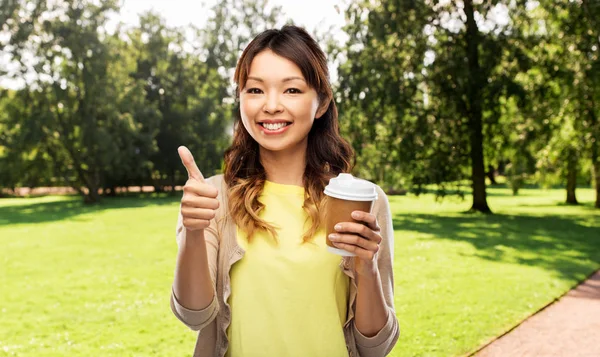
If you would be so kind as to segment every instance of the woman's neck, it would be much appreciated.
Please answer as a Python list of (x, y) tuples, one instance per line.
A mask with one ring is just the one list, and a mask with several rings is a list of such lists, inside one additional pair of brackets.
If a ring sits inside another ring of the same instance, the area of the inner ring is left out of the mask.
[(275, 152), (264, 150), (260, 149), (260, 161), (265, 170), (267, 180), (275, 183), (292, 185), (303, 186), (303, 180), (306, 162), (306, 150), (299, 150)]

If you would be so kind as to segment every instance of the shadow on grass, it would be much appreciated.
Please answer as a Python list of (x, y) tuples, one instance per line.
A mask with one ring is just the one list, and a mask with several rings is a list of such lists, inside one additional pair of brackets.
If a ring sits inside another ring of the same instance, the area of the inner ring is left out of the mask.
[[(507, 190), (503, 187), (497, 186), (493, 186), (490, 188), (496, 188), (493, 190), (488, 190), (485, 194), (489, 197), (516, 197), (514, 198), (522, 197), (539, 196), (534, 193), (540, 189), (521, 189), (517, 196), (513, 195), (512, 191)], [(464, 197), (465, 200), (470, 198), (471, 193), (473, 192), (469, 189), (458, 190), (450, 190), (450, 189), (446, 191), (446, 197)], [(438, 191), (434, 189), (423, 189), (420, 194), (424, 195), (428, 194), (437, 195)], [(414, 194), (413, 192), (410, 193)]]
[(69, 219), (73, 219), (77, 216), (85, 214), (103, 211), (109, 209), (132, 208), (172, 204), (181, 200), (181, 195), (153, 194), (130, 194), (122, 196), (110, 197), (104, 197), (100, 203), (92, 204), (84, 204), (80, 196), (71, 196), (64, 200), (53, 202), (47, 202), (37, 203), (33, 201), (30, 203), (19, 203), (15, 205), (0, 206), (0, 225), (17, 224), (40, 223)]
[(492, 197), (510, 197), (514, 198), (525, 197), (537, 196), (535, 191), (539, 192), (539, 190), (531, 189), (520, 189), (517, 196), (513, 195), (512, 191), (506, 190), (488, 190), (486, 193), (487, 196)]
[(514, 215), (496, 214), (492, 215), (462, 214), (450, 215), (404, 214), (394, 216), (394, 225), (395, 229), (419, 232), (429, 235), (421, 240), (442, 239), (467, 242), (477, 249), (475, 255), (481, 258), (493, 261), (514, 263), (531, 266), (536, 266), (557, 272), (561, 277), (573, 280), (583, 280), (590, 272), (590, 268), (597, 269), (600, 264), (600, 215), (567, 216), (555, 215), (534, 216), (530, 215)]
[(529, 207), (533, 208), (534, 207), (542, 208), (563, 207), (567, 207), (580, 208), (585, 210), (594, 211), (598, 211), (600, 214), (600, 209), (595, 207), (593, 202), (586, 202), (573, 205), (574, 204), (568, 204), (564, 202), (556, 202), (558, 203), (538, 204), (532, 204), (522, 203), (517, 205), (520, 207)]

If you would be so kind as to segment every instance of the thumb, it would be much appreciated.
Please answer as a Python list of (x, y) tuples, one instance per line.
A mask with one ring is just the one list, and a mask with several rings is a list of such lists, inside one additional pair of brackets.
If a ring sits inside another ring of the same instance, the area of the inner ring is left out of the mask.
[(188, 173), (189, 178), (197, 180), (203, 182), (204, 178), (200, 170), (196, 164), (192, 154), (191, 153), (188, 148), (184, 146), (181, 146), (177, 149), (182, 162), (186, 169)]

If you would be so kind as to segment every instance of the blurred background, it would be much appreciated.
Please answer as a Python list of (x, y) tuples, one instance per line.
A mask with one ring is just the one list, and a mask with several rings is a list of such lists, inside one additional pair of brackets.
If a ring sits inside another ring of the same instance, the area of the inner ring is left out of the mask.
[(310, 30), (327, 54), (343, 134), (357, 151), (356, 175), (380, 184), (390, 195), (396, 232), (397, 311), (403, 332), (394, 356), (452, 356), (464, 354), (507, 330), (560, 295), (600, 267), (600, 2), (596, 0), (415, 0), (363, 1), (359, 0), (285, 1), (249, 0), (191, 1), (0, 0), (0, 198), (0, 286), (0, 356), (35, 356), (98, 355), (107, 356), (190, 355), (194, 335), (175, 321), (168, 310), (168, 295), (175, 258), (174, 232), (179, 196), (176, 189), (188, 178), (175, 149), (188, 145), (205, 177), (222, 172), (222, 154), (230, 143), (236, 108), (232, 76), (238, 57), (253, 36), (266, 29), (292, 23)]
[(108, 195), (125, 186), (151, 186), (160, 192), (182, 183), (184, 176), (175, 148), (188, 144), (208, 176), (220, 171), (222, 153), (230, 141), (235, 105), (231, 73), (244, 46), (260, 31), (289, 22), (304, 26), (316, 36), (328, 54), (343, 131), (357, 152), (357, 175), (379, 182), (387, 189), (419, 192), (432, 185), (442, 193), (474, 187), (474, 209), (486, 211), (485, 182), (494, 183), (497, 174), (504, 175), (515, 192), (527, 182), (545, 187), (565, 185), (570, 203), (576, 203), (576, 185), (590, 186), (598, 176), (598, 124), (600, 3), (596, 1), (388, 1), (378, 2), (342, 1), (308, 2), (226, 1), (214, 4), (185, 1), (2, 1), (0, 129), (0, 185), (10, 194), (16, 187), (69, 186), (91, 201), (99, 200), (98, 191)]

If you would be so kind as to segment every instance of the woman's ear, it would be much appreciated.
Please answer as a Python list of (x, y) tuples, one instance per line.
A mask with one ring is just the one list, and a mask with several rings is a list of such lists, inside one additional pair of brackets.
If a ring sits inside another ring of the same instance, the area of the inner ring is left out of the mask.
[(321, 102), (317, 111), (315, 115), (315, 119), (320, 119), (326, 112), (328, 108), (331, 101), (331, 99), (326, 99), (322, 101)]

